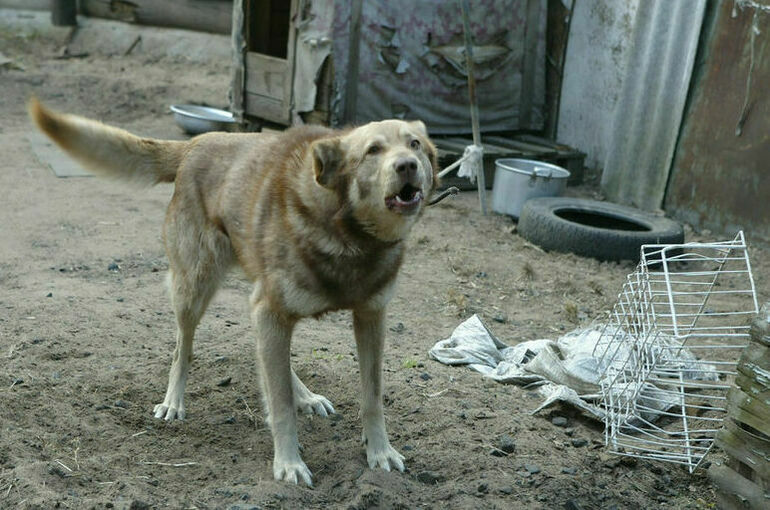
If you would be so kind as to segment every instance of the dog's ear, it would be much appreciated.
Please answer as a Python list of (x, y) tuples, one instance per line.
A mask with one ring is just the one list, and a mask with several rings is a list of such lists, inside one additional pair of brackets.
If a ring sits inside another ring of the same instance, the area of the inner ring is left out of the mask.
[(344, 163), (344, 154), (339, 138), (328, 138), (316, 141), (312, 144), (311, 148), (313, 160), (313, 167), (316, 181), (322, 186), (330, 189), (334, 189), (338, 174)]
[(417, 131), (423, 136), (427, 137), (427, 129), (425, 125), (422, 121), (418, 120), (414, 121), (410, 121), (409, 123), (410, 127), (411, 127)]
[(440, 184), (440, 179), (438, 175), (440, 171), (438, 161), (438, 157), (437, 150), (434, 144), (426, 137), (424, 145), (425, 151), (426, 151), (433, 171), (432, 188), (434, 191)]

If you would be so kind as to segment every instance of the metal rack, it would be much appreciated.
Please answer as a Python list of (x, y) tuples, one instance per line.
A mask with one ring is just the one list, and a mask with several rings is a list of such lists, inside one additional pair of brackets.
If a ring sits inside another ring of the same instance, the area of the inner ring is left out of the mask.
[(711, 448), (726, 411), (726, 394), (736, 374), (736, 363), (749, 338), (749, 323), (758, 310), (755, 287), (743, 231), (731, 241), (674, 245), (650, 245), (642, 247), (641, 260), (634, 273), (629, 275), (594, 350), (601, 371), (601, 398), (605, 413), (605, 439), (612, 452), (622, 455), (655, 459), (686, 465), (690, 472), (694, 471)]

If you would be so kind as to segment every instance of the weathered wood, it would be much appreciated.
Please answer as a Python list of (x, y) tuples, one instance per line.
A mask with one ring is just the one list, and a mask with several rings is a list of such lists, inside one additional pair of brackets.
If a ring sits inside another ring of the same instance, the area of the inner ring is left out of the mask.
[(724, 427), (716, 434), (715, 443), (733, 458), (751, 468), (754, 476), (747, 477), (762, 487), (764, 482), (758, 482), (759, 478), (770, 482), (770, 462), (767, 457), (770, 453), (770, 440), (759, 437), (744, 430), (735, 422), (728, 418), (725, 422)]
[(232, 31), (231, 35), (232, 55), (232, 75), (230, 93), (230, 110), (234, 117), (238, 122), (243, 123), (244, 119), (245, 99), (245, 61), (246, 57), (245, 22), (244, 0), (233, 0), (232, 17)]
[(51, 9), (51, 4), (52, 0), (0, 0), (0, 8), (32, 10), (47, 11)]
[(770, 436), (770, 407), (762, 401), (748, 395), (738, 388), (732, 387), (729, 391), (727, 397), (727, 403), (728, 415), (738, 422), (744, 423), (756, 429), (764, 434)]
[(750, 329), (750, 336), (753, 341), (766, 346), (770, 346), (770, 303), (765, 303), (761, 308), (759, 313), (752, 322)]
[(360, 52), (362, 1), (354, 1), (351, 8), (350, 31), (348, 45), (348, 60), (345, 90), (345, 97), (343, 119), (347, 123), (354, 123), (357, 110), (357, 98)]
[(711, 480), (722, 492), (719, 494), (720, 506), (723, 510), (762, 510), (767, 508), (770, 503), (770, 498), (766, 497), (764, 491), (756, 484), (744, 478), (728, 467), (717, 463), (713, 463), (708, 470), (708, 475)]
[(233, 9), (231, 2), (215, 0), (166, 0), (161, 2), (156, 0), (80, 0), (80, 9), (82, 14), (89, 16), (117, 20), (145, 25), (179, 28), (215, 33), (230, 34)]
[[(465, 48), (465, 68), (467, 74), (471, 119), (473, 139), (474, 146), (482, 146), (480, 133), (479, 112), (478, 104), (476, 94), (476, 84), (474, 72), (473, 55), (473, 39), (470, 27), (469, 15), (470, 9), (468, 0), (461, 0), (461, 6), (463, 25), (463, 29)], [(483, 166), (478, 169), (477, 180), (477, 185), (480, 204), (480, 210), (483, 216), (487, 214), (486, 193), (486, 181), (485, 170)]]
[(77, 26), (77, 0), (52, 0), (51, 5), (51, 21), (54, 26)]

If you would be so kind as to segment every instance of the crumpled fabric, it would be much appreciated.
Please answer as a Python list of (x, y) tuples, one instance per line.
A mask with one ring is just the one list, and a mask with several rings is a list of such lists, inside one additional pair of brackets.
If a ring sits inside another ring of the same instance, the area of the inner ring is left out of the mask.
[[(431, 358), (447, 365), (465, 365), (498, 382), (525, 385), (537, 385), (537, 392), (545, 399), (532, 413), (536, 413), (558, 402), (565, 402), (577, 407), (598, 420), (605, 419), (605, 409), (598, 404), (608, 391), (631, 393), (628, 389), (638, 390), (637, 402), (650, 409), (640, 414), (642, 419), (653, 421), (665, 410), (679, 403), (679, 399), (649, 383), (638, 383), (638, 388), (610, 384), (604, 375), (611, 359), (627, 359), (638, 347), (634, 338), (627, 334), (617, 335), (620, 341), (612, 345), (614, 356), (601, 356), (602, 346), (593, 353), (602, 336), (601, 326), (577, 329), (564, 335), (557, 340), (538, 339), (509, 346), (500, 340), (486, 327), (478, 316), (474, 314), (455, 329), (449, 338), (437, 342), (429, 352)], [(714, 366), (701, 364), (686, 348), (670, 349), (670, 345), (678, 345), (673, 338), (662, 338), (657, 346), (653, 345), (654, 355), (670, 368), (674, 366), (686, 373), (688, 378), (698, 380), (718, 380), (718, 375)], [(666, 360), (674, 350), (677, 354), (675, 360)]]
[(464, 159), (459, 168), (456, 174), (460, 177), (466, 177), (473, 183), (475, 183), (478, 174), (483, 168), (483, 146), (471, 145), (465, 148), (462, 158)]

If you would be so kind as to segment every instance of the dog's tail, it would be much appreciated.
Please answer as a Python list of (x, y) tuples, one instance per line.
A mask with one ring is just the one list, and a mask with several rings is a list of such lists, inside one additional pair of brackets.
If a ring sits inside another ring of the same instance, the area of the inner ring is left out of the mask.
[(138, 137), (124, 130), (112, 127), (83, 117), (55, 112), (44, 107), (34, 96), (28, 103), (28, 111), (35, 124), (58, 145), (89, 170), (103, 176), (133, 181), (143, 184), (155, 184), (161, 182), (173, 182), (182, 160), (189, 147), (189, 142), (158, 140)]

